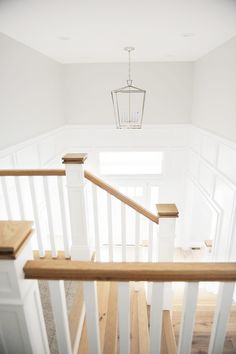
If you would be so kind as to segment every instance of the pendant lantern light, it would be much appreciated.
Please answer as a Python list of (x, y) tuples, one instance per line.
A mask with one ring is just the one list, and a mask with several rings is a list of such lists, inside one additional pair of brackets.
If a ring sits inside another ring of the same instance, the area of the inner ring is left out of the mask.
[(131, 52), (136, 49), (133, 47), (125, 47), (124, 50), (128, 52), (128, 73), (127, 86), (111, 91), (112, 99), (114, 110), (116, 125), (117, 129), (140, 129), (142, 126), (143, 117), (145, 100), (146, 90), (141, 89), (135, 86), (133, 86), (131, 76), (131, 65), (130, 56)]

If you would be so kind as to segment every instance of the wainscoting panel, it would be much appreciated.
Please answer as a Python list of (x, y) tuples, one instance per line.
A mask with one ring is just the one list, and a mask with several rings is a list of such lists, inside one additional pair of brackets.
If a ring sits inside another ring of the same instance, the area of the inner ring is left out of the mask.
[[(236, 144), (196, 127), (192, 126), (192, 132), (190, 136), (188, 170), (189, 173), (188, 178), (193, 181), (198, 193), (204, 196), (204, 200), (212, 207), (212, 214), (217, 215), (217, 220), (216, 227), (212, 227), (213, 234), (209, 237), (213, 239), (213, 258), (217, 260), (226, 260), (230, 259), (235, 261), (236, 254), (232, 255), (232, 245), (236, 245), (235, 239), (236, 205), (235, 199), (236, 197)], [(196, 224), (189, 227), (189, 235), (186, 236), (191, 247), (191, 235), (196, 232)], [(192, 216), (193, 220), (199, 213), (192, 201)], [(212, 220), (209, 220), (209, 227)], [(190, 194), (189, 189), (186, 194)]]

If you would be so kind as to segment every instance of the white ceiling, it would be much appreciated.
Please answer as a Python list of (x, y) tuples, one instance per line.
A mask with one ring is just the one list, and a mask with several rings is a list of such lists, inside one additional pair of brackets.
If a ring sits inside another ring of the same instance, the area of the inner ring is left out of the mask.
[(226, 41), (236, 35), (236, 0), (39, 0), (0, 0), (0, 31), (9, 36), (46, 55), (63, 63), (84, 62), (109, 62), (126, 61), (127, 57), (123, 50), (124, 46), (131, 45), (136, 47), (134, 61), (190, 61), (195, 60)]

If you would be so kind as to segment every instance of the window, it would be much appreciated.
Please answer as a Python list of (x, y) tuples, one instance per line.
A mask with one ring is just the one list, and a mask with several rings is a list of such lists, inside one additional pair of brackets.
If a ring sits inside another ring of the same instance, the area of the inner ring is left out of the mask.
[(100, 162), (100, 170), (101, 174), (120, 175), (130, 175), (141, 174), (139, 175), (148, 174), (162, 174), (162, 164), (163, 152), (150, 152), (144, 151), (146, 152), (102, 152), (99, 154)]

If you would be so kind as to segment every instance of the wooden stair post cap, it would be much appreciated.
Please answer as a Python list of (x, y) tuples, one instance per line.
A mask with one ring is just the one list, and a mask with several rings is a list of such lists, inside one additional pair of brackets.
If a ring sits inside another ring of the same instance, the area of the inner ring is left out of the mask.
[(160, 218), (177, 218), (179, 216), (179, 212), (175, 204), (156, 204), (157, 211)]
[(32, 227), (33, 221), (0, 221), (0, 259), (16, 259), (18, 254), (23, 248), (26, 242), (30, 236), (32, 231)]
[(87, 158), (87, 153), (68, 153), (62, 157), (62, 162), (66, 164), (83, 164)]

